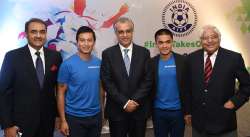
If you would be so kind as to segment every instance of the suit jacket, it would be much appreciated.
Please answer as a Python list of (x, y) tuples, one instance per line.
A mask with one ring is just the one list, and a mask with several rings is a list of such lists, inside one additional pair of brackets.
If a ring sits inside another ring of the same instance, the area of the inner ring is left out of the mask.
[[(149, 67), (150, 52), (146, 48), (133, 44), (132, 56), (129, 77), (127, 74), (126, 69), (120, 49), (119, 45), (116, 45), (107, 49), (103, 51), (102, 55), (101, 72), (101, 79), (103, 83), (104, 88), (107, 93), (107, 97), (105, 111), (105, 117), (115, 121), (123, 120), (127, 117), (131, 116), (132, 118), (139, 119), (144, 119), (148, 117), (150, 108), (149, 104), (150, 102), (149, 98), (149, 94), (151, 87), (152, 82), (151, 73)], [(139, 103), (139, 108), (135, 112), (129, 113), (125, 112), (123, 108), (126, 103), (130, 99), (134, 100)]]
[(54, 51), (51, 51), (44, 47), (45, 65), (45, 70), (44, 83), (43, 88), (40, 88), (34, 65), (28, 46), (17, 49), (13, 50), (7, 53), (4, 59), (0, 75), (0, 115), (2, 128), (12, 127), (10, 126), (16, 125), (28, 136), (32, 136), (37, 128), (39, 128), (39, 124), (41, 120), (47, 120), (49, 124), (54, 123), (55, 118), (57, 111), (56, 105), (55, 90), (57, 75), (57, 71), (62, 61), (62, 59), (59, 53)]
[[(248, 99), (250, 92), (250, 81), (249, 74), (246, 69), (244, 63), (242, 56), (238, 53), (223, 48), (219, 48), (218, 51), (214, 66), (213, 65), (212, 75), (208, 83), (208, 87), (205, 87), (204, 82), (204, 50), (199, 50), (194, 52), (189, 55), (188, 60), (189, 87), (189, 91), (186, 95), (189, 104), (186, 109), (187, 113), (192, 114), (192, 124), (194, 128), (200, 131), (204, 131), (208, 133), (215, 134), (223, 133), (237, 129), (236, 114), (236, 110), (245, 103)], [(224, 104), (229, 100), (231, 100), (236, 107), (232, 110), (224, 108)], [(237, 78), (240, 84), (239, 89), (236, 93), (235, 88), (235, 81)]]
[[(178, 85), (181, 104), (182, 109), (185, 108), (184, 105), (184, 93), (185, 93), (187, 89), (186, 74), (186, 61), (185, 57), (181, 55), (174, 52), (172, 52), (175, 60), (176, 67), (176, 71), (177, 83)], [(152, 96), (152, 106), (158, 89), (157, 84), (158, 86), (158, 68), (160, 57), (160, 55), (158, 55), (151, 59), (152, 66), (151, 64), (150, 66), (152, 67), (153, 81)], [(153, 106), (152, 107), (153, 109)]]

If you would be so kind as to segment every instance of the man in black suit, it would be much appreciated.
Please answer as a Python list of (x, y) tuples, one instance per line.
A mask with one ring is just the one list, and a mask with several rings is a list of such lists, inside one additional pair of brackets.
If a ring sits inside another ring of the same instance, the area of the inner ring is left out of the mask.
[(153, 107), (152, 111), (153, 113), (153, 121), (155, 137), (184, 137), (184, 127), (185, 129), (184, 120), (183, 110), (184, 102), (184, 93), (187, 88), (186, 83), (186, 65), (184, 56), (173, 52), (172, 48), (173, 40), (173, 36), (172, 32), (167, 29), (159, 29), (155, 34), (155, 41), (156, 45), (159, 50), (160, 54), (152, 58), (151, 66), (153, 71), (153, 97), (152, 95)]
[(57, 112), (56, 105), (55, 90), (57, 75), (57, 71), (62, 61), (62, 59), (59, 53), (43, 47), (46, 42), (47, 30), (45, 22), (36, 18), (34, 18), (25, 23), (25, 28), (26, 36), (28, 43), (26, 46), (13, 50), (7, 53), (4, 59), (0, 75), (0, 112), (1, 124), (4, 131), (5, 137), (16, 137), (17, 132), (21, 132), (23, 137), (52, 137), (55, 124), (55, 119)]
[(131, 137), (145, 137), (146, 120), (149, 115), (150, 103), (149, 95), (151, 87), (152, 81), (151, 74), (148, 63), (149, 63), (150, 55), (149, 51), (143, 47), (133, 44), (132, 40), (133, 36), (134, 26), (133, 22), (129, 18), (123, 17), (117, 20), (114, 24), (114, 29), (119, 43), (103, 51), (102, 57), (101, 72), (101, 77), (105, 91), (107, 92), (107, 96), (105, 112), (105, 117), (108, 118), (109, 122), (111, 137), (127, 137), (127, 135)]
[[(236, 110), (238, 109), (248, 100), (250, 92), (250, 79), (249, 74), (246, 69), (242, 56), (238, 53), (220, 47), (221, 35), (217, 28), (213, 26), (209, 25), (204, 27), (201, 36), (201, 44), (203, 48), (192, 53), (188, 57), (188, 70), (189, 80), (188, 80), (190, 88), (186, 95), (186, 97), (188, 104), (186, 108), (187, 115), (185, 117), (186, 122), (189, 124), (192, 122), (193, 132), (193, 137), (237, 137), (237, 131)], [(239, 89), (235, 93), (235, 82), (237, 78), (239, 85)]]

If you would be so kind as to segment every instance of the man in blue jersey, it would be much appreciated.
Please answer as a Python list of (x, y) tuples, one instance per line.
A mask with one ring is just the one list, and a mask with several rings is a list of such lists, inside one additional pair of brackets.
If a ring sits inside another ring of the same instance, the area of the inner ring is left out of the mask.
[(184, 137), (184, 117), (182, 108), (184, 104), (183, 101), (184, 92), (186, 87), (185, 84), (185, 60), (183, 56), (176, 53), (172, 51), (173, 38), (173, 34), (167, 29), (159, 29), (155, 34), (155, 43), (159, 50), (160, 54), (156, 56), (152, 59), (152, 67), (154, 79), (153, 84), (153, 115), (153, 121), (155, 137)]
[(76, 37), (78, 52), (67, 59), (63, 63), (60, 68), (58, 78), (58, 102), (57, 102), (61, 123), (60, 130), (63, 135), (71, 137), (79, 137), (77, 136), (86, 137), (100, 137), (101, 129), (101, 115), (100, 96), (101, 90), (99, 74), (100, 70), (100, 65), (101, 61), (96, 57), (91, 54), (92, 51), (95, 44), (96, 37), (94, 31), (90, 28), (85, 26), (81, 26), (77, 32)]

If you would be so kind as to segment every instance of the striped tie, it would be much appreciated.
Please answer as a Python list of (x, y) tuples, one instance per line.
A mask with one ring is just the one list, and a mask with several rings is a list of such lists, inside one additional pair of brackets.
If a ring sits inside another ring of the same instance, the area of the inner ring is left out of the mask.
[(212, 64), (210, 58), (211, 55), (208, 55), (206, 59), (205, 66), (205, 70), (204, 77), (205, 85), (208, 85), (209, 79), (211, 78), (212, 70)]

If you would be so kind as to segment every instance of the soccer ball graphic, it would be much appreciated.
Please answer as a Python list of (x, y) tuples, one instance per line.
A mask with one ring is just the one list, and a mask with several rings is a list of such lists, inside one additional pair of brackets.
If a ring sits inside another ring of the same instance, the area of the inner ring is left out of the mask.
[(175, 11), (174, 11), (172, 15), (172, 22), (175, 26), (180, 27), (181, 27), (185, 26), (188, 22), (188, 15), (186, 11), (184, 10), (179, 9)]

